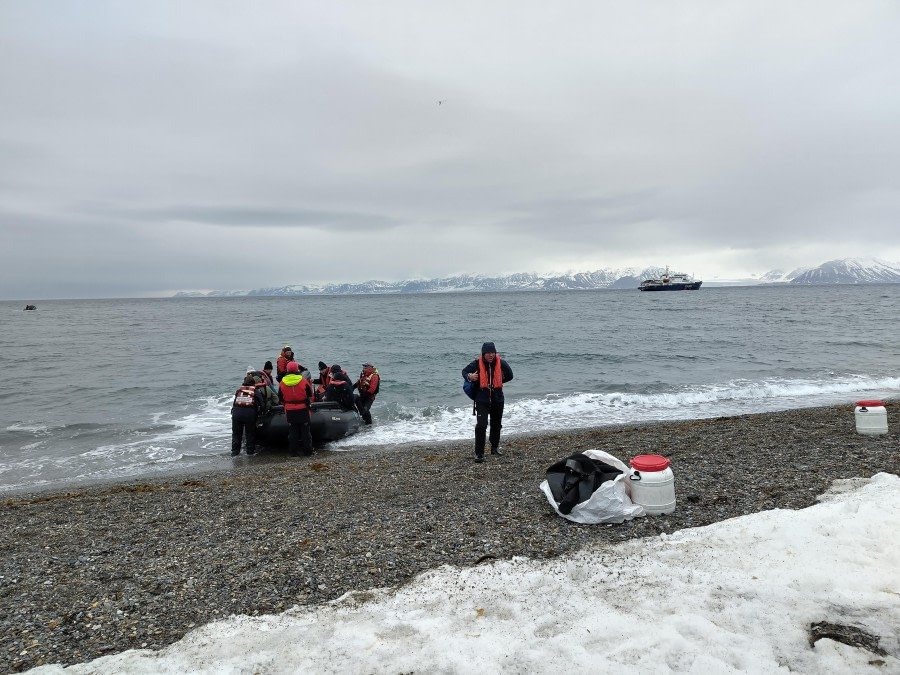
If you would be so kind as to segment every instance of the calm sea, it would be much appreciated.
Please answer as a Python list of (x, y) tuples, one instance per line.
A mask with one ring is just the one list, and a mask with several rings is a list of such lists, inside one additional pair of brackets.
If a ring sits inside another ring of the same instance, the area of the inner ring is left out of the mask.
[(504, 434), (607, 425), (628, 422), (698, 418), (851, 402), (864, 397), (896, 397), (900, 392), (900, 355), (896, 320), (900, 313), (900, 285), (706, 288), (697, 292), (641, 293), (635, 290), (423, 295), (41, 301), (36, 311), (23, 311), (24, 302), (0, 302), (0, 364), (8, 379), (0, 395), (0, 492), (13, 493), (180, 471), (199, 471), (231, 466), (233, 462), (272, 461), (264, 458), (229, 457), (231, 396), (249, 366), (259, 368), (289, 342), (302, 364), (339, 363), (355, 378), (364, 360), (374, 362), (382, 376), (381, 392), (373, 408), (375, 424), (354, 437), (329, 445), (331, 450), (352, 451), (363, 446), (381, 445), (402, 454), (406, 443), (471, 438), (474, 424), (470, 402), (461, 391), (461, 368), (478, 354), (482, 341), (493, 340), (516, 374), (508, 387)]

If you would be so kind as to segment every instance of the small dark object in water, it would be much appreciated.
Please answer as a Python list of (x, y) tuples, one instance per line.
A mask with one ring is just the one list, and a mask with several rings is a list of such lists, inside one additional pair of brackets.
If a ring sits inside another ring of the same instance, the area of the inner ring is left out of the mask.
[(816, 641), (823, 638), (827, 638), (853, 647), (865, 649), (875, 654), (882, 656), (886, 656), (886, 651), (879, 647), (879, 637), (871, 634), (858, 627), (831, 623), (822, 621), (810, 625), (809, 637), (810, 645), (814, 646)]
[(31, 304), (24, 306), (24, 310), (36, 310), (36, 306), (34, 305), (29, 305)]

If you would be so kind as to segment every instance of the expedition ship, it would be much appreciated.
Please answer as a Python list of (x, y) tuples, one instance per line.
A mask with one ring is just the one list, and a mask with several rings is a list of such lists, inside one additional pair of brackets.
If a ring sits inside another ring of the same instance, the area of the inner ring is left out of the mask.
[(702, 280), (694, 280), (689, 275), (682, 273), (669, 273), (668, 267), (660, 279), (648, 279), (641, 282), (639, 286), (639, 291), (664, 291), (687, 290), (698, 290), (702, 284)]

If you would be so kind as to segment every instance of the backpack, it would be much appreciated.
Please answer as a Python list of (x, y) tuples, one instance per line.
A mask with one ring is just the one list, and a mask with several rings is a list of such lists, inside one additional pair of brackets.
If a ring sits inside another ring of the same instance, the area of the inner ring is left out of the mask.
[(547, 470), (547, 480), (554, 499), (558, 505), (559, 512), (568, 515), (577, 504), (587, 501), (598, 487), (606, 481), (613, 480), (623, 472), (619, 469), (599, 460), (595, 460), (581, 453), (576, 453), (567, 458), (553, 464)]
[(464, 379), (463, 388), (464, 393), (471, 399), (474, 401), (476, 397), (477, 390), (476, 383), (472, 382), (467, 379)]

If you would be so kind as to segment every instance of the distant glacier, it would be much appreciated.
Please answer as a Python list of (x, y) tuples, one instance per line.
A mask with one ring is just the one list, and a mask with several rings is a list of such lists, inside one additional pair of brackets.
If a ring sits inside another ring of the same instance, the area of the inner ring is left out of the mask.
[[(589, 272), (543, 275), (531, 273), (518, 273), (505, 276), (459, 275), (445, 278), (410, 280), (392, 282), (372, 280), (368, 282), (315, 285), (309, 284), (259, 288), (251, 290), (180, 291), (172, 297), (208, 297), (389, 294), (468, 292), (620, 289), (637, 289), (641, 280), (660, 277), (666, 270), (662, 267), (605, 269)], [(779, 283), (802, 284), (849, 284), (900, 283), (900, 263), (892, 263), (872, 258), (849, 258), (829, 261), (813, 268), (799, 268), (787, 273), (776, 269), (756, 278), (732, 282), (727, 285), (753, 285)], [(705, 287), (717, 285), (715, 281), (705, 283)]]

